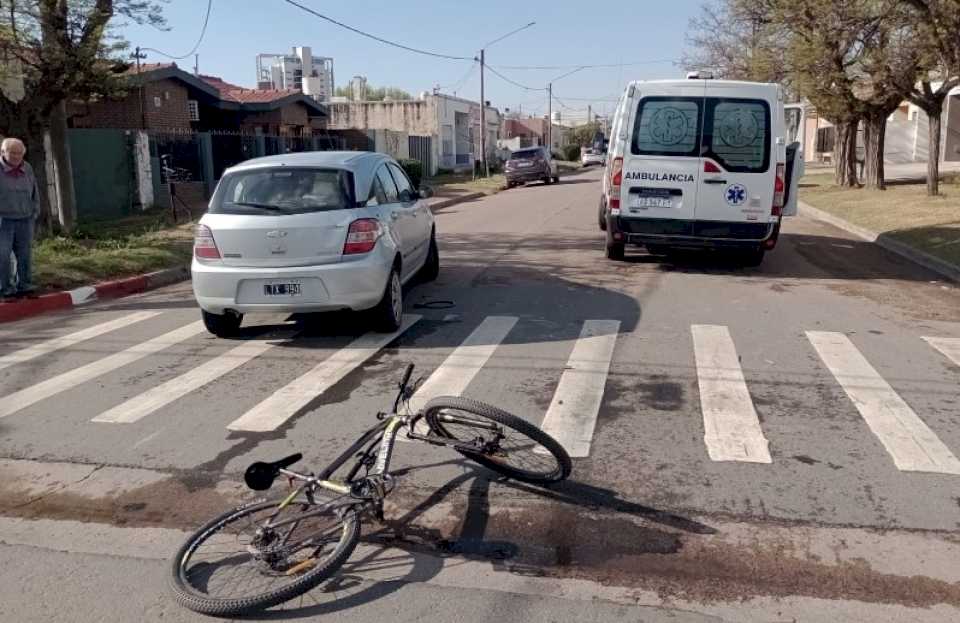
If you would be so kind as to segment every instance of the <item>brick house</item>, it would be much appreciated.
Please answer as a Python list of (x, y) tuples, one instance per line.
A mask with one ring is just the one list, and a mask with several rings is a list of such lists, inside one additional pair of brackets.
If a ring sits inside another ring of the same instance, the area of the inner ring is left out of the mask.
[(144, 64), (138, 69), (132, 66), (127, 72), (129, 87), (124, 98), (74, 103), (70, 111), (70, 126), (77, 128), (101, 128), (142, 129), (177, 132), (206, 131), (229, 131), (253, 134), (258, 133), (289, 136), (309, 136), (325, 127), (326, 112), (323, 106), (299, 91), (246, 89), (212, 76), (196, 76), (180, 69), (174, 64)]

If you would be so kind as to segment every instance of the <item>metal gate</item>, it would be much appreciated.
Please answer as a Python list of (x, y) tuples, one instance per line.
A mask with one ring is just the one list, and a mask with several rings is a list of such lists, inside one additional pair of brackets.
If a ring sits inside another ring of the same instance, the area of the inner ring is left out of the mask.
[(134, 136), (130, 131), (110, 129), (71, 129), (67, 132), (71, 155), (78, 220), (100, 220), (131, 215), (137, 196), (137, 191), (133, 144)]
[(422, 162), (422, 170), (425, 176), (429, 176), (433, 173), (432, 162), (432, 141), (430, 136), (408, 136), (409, 150), (409, 157)]

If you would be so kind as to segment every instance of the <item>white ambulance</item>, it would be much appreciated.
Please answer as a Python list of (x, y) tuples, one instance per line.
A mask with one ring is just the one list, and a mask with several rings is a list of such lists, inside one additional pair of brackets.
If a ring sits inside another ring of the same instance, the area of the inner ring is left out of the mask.
[(643, 245), (653, 254), (680, 248), (710, 248), (734, 251), (748, 265), (760, 265), (766, 252), (776, 245), (782, 217), (797, 214), (797, 183), (803, 172), (803, 159), (798, 143), (788, 144), (783, 89), (776, 84), (715, 80), (692, 73), (686, 80), (631, 82), (621, 97), (614, 116), (600, 204), (599, 225), (606, 233), (606, 257), (615, 260), (623, 259), (626, 245)]

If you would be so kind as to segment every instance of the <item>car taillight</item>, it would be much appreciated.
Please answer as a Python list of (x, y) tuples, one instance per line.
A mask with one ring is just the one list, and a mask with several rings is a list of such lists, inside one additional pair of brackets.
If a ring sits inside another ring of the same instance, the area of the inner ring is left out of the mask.
[(343, 250), (344, 255), (358, 254), (367, 253), (373, 250), (378, 240), (383, 232), (378, 219), (358, 219), (350, 224)]
[(784, 179), (785, 173), (785, 164), (779, 163), (776, 168), (776, 175), (774, 185), (774, 192), (771, 215), (778, 216), (782, 214), (782, 210), (784, 206), (785, 192), (785, 183)]
[(608, 202), (610, 211), (612, 215), (619, 215), (620, 211), (620, 201), (622, 177), (623, 157), (618, 157), (614, 159), (611, 171), (611, 185), (609, 198)]
[(198, 224), (195, 229), (194, 248), (194, 253), (197, 258), (206, 259), (220, 259), (221, 255), (215, 241), (211, 230), (206, 225)]

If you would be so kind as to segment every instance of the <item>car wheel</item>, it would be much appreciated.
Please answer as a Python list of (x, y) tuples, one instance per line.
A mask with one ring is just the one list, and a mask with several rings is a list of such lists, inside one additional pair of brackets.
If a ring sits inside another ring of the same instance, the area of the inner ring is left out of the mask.
[(544, 178), (543, 177), (543, 182), (545, 185), (549, 185), (551, 182), (551, 178), (552, 177), (548, 176)]
[(599, 208), (598, 224), (601, 231), (606, 231), (607, 227), (606, 218), (606, 212), (604, 204), (602, 200), (601, 200)]
[(215, 314), (201, 309), (202, 318), (205, 328), (212, 334), (221, 338), (228, 338), (236, 336), (241, 325), (243, 317), (242, 314), (235, 313)]
[(607, 242), (605, 255), (607, 259), (619, 261), (624, 259), (625, 253), (625, 243)]
[(553, 178), (553, 182), (554, 184), (558, 184), (559, 182), (559, 176), (554, 176)]
[(387, 333), (397, 331), (401, 326), (403, 311), (403, 291), (398, 268), (394, 266), (391, 271), (387, 281), (382, 299), (372, 310), (373, 323), (376, 330)]
[(422, 281), (427, 282), (436, 280), (439, 274), (440, 264), (438, 249), (435, 237), (435, 232), (432, 232), (429, 244), (428, 253), (426, 260), (420, 272), (420, 277)]

